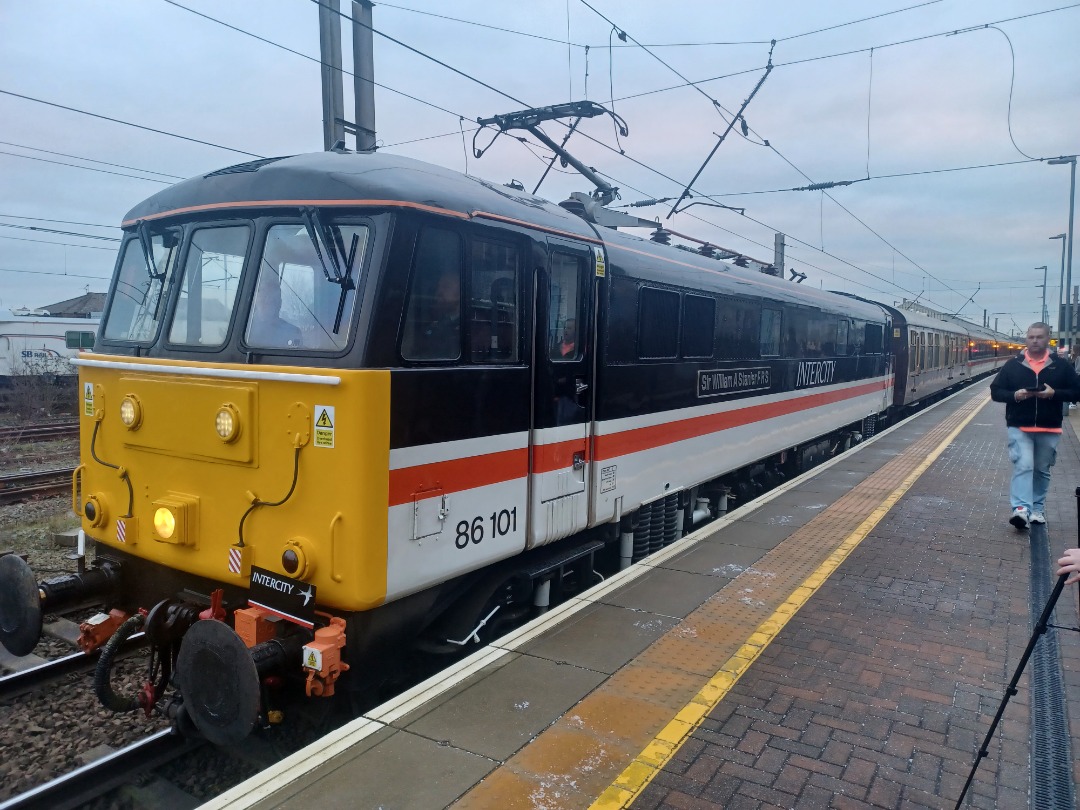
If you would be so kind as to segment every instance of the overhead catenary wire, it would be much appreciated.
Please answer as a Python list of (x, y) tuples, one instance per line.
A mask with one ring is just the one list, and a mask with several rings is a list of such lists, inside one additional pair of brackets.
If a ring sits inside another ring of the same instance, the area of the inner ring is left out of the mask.
[[(441, 66), (488, 89), (520, 104), (527, 106), (527, 103), (513, 96), (498, 89), (484, 81), (453, 66), (402, 41), (360, 21), (355, 20), (351, 15), (342, 12), (338, 9), (330, 9), (339, 16), (360, 25), (385, 38), (409, 50), (414, 53), (432, 61)], [(918, 263), (899, 250), (880, 234), (852, 212), (832, 197), (832, 195), (826, 195), (837, 205), (882, 241), (901, 254), (904, 258), (932, 278), (934, 276)], [(624, 30), (604, 15), (598, 11), (585, 0), (578, 0), (583, 4), (607, 22), (615, 29), (621, 32)], [(780, 157), (809, 181), (813, 182), (810, 177), (803, 172), (767, 141), (763, 141)], [(690, 82), (681, 73), (672, 67), (665, 61), (651, 52), (650, 55), (685, 81)], [(727, 110), (714, 99), (698, 87), (694, 83), (690, 83), (719, 109), (723, 109), (734, 117), (734, 114)], [(614, 151), (619, 154), (632, 160), (622, 149), (613, 149), (609, 146), (588, 135), (584, 136)], [(254, 36), (248, 32), (204, 15), (198, 12), (192, 12), (239, 31)], [(167, 0), (165, 1), (180, 8), (191, 11), (174, 0)], [(317, 5), (326, 5), (317, 0), (310, 0)], [(630, 37), (636, 44), (640, 45), (634, 37)], [(255, 36), (259, 40), (264, 38)], [(569, 34), (567, 39), (569, 42)], [(644, 49), (648, 52), (648, 48)]]
[[(403, 141), (403, 143), (415, 143), (415, 141)], [(430, 136), (433, 137), (443, 137), (441, 136)], [(459, 134), (457, 133), (447, 133), (450, 134)], [(634, 162), (638, 162), (639, 164), (639, 160)], [(489, 84), (488, 86), (490, 86)], [(644, 165), (643, 163), (642, 165)], [(696, 218), (698, 218), (697, 216)], [(704, 219), (703, 221), (705, 221)]]
[(0, 268), (0, 272), (21, 274), (54, 276), (89, 279), (108, 282), (112, 276), (97, 276), (84, 274), (61, 272), (7, 268)]
[[(932, 39), (959, 35), (983, 30), (989, 27), (1039, 16), (1066, 11), (1080, 7), (1080, 2), (1067, 5), (957, 29), (951, 29), (911, 38), (859, 48), (788, 61), (774, 61), (774, 68), (792, 67), (803, 64), (865, 53), (871, 50), (883, 50), (887, 48), (903, 46)], [(686, 88), (692, 84), (696, 86), (758, 72), (764, 69), (764, 64), (725, 74), (655, 89), (621, 97), (616, 101), (626, 101)]]
[[(905, 259), (931, 277), (933, 277), (931, 273), (924, 268), (921, 265), (899, 250), (880, 234), (852, 212), (832, 197), (832, 195), (826, 194), (834, 203), (886, 244), (899, 252)], [(778, 150), (775, 146), (762, 136), (755, 132), (754, 134), (761, 139), (763, 145), (769, 148), (790, 166), (806, 179), (812, 184), (814, 181), (804, 172)], [(730, 112), (695, 84), (691, 83), (694, 89), (709, 99), (718, 110), (723, 110), (729, 114), (732, 118), (728, 126), (728, 130), (731, 130), (735, 119), (742, 114), (742, 108), (738, 114)], [(643, 50), (670, 70), (685, 81), (689, 81), (681, 73), (658, 56), (654, 54), (645, 47)], [(622, 30), (616, 23), (600, 12), (595, 9), (587, 0), (578, 0), (584, 5), (595, 13), (611, 25)], [(770, 47), (768, 62), (765, 68), (765, 77), (773, 70), (772, 54), (772, 47)], [(685, 186), (680, 199), (685, 198), (691, 190), (694, 180), (693, 180)], [(743, 122), (744, 125), (742, 134), (747, 140), (751, 140), (747, 137), (747, 130), (753, 131), (753, 128), (745, 125), (745, 118)], [(756, 93), (764, 79), (763, 77), (755, 88), (754, 92)], [(678, 207), (678, 203), (676, 203), (669, 215), (673, 214)], [(696, 181), (702, 170), (699, 170), (695, 178)], [(749, 99), (743, 105), (744, 110), (749, 100)], [(627, 34), (636, 43), (636, 39)], [(715, 146), (713, 152), (716, 152)]]
[[(332, 67), (340, 72), (353, 78), (357, 78), (355, 74), (339, 66), (330, 66), (319, 58), (311, 56), (237, 26), (188, 7), (174, 0), (163, 0), (175, 7), (230, 29), (234, 31), (323, 66)], [(459, 113), (377, 81), (372, 81), (372, 85), (438, 110), (453, 116), (459, 116)], [(318, 5), (317, 0), (312, 0)], [(354, 18), (346, 17), (351, 20)]]
[(262, 158), (266, 156), (184, 135), (92, 112), (0, 88), (0, 94), (6, 95), (103, 120), (124, 125), (174, 138), (233, 152), (255, 158)]
[[(399, 5), (380, 2), (378, 6), (382, 9), (393, 9), (504, 33), (543, 41), (558, 45), (567, 45), (584, 49), (590, 47), (589, 44), (573, 42), (568, 33), (566, 41), (533, 33), (489, 24)], [(891, 11), (781, 38), (777, 41), (786, 41), (837, 29), (917, 9), (938, 3), (943, 0), (928, 0), (924, 2)], [(761, 40), (713, 41), (665, 43), (646, 43), (647, 48), (672, 48), (753, 45), (769, 44), (770, 39)], [(636, 45), (617, 45), (614, 47), (639, 47)]]
[(187, 178), (176, 175), (120, 164), (100, 160), (41, 148), (27, 145), (0, 140), (0, 144), (43, 153), (111, 166), (115, 168), (121, 168), (148, 174), (154, 174), (174, 180), (183, 180)]
[(89, 249), (115, 251), (115, 248), (81, 244), (57, 242), (46, 240), (0, 235), (0, 239), (6, 239), (15, 241), (32, 242), (58, 246), (82, 248)]
[(36, 232), (79, 237), (89, 239), (114, 242), (123, 241), (120, 238), (88, 234), (63, 230), (47, 228), (36, 226), (20, 225), (8, 223), (0, 223), (0, 227), (33, 231)]
[(171, 185), (172, 181), (149, 177), (145, 177), (126, 173), (113, 171), (91, 166), (86, 166), (29, 155), (24, 155), (3, 150), (0, 150), (1, 155), (57, 165), (86, 170), (109, 175), (125, 177), (135, 179), (167, 185)]
[(114, 230), (119, 226), (116, 225), (109, 225), (98, 223), (89, 223), (78, 221), (73, 221), (36, 217), (0, 213), (0, 218), (47, 222), (58, 224), (65, 224), (89, 227), (106, 228)]

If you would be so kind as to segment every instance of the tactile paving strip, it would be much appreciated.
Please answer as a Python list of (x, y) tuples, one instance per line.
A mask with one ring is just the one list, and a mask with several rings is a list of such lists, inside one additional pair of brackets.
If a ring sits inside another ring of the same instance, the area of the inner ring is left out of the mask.
[(843, 496), (736, 578), (621, 670), (453, 805), (460, 808), (526, 808), (611, 810), (627, 806), (648, 784), (781, 629), (988, 401), (985, 391), (973, 397)]

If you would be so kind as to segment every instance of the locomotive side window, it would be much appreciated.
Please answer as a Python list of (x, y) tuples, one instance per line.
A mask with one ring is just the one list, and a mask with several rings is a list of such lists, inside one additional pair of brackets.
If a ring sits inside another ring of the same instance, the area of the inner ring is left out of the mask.
[(866, 354), (883, 354), (884, 337), (883, 326), (879, 324), (874, 324), (866, 323), (864, 330), (863, 352)]
[(170, 343), (203, 346), (220, 346), (225, 342), (250, 236), (250, 229), (246, 226), (198, 229), (192, 234), (185, 264), (182, 272), (181, 287), (169, 335)]
[(848, 356), (849, 321), (845, 319), (841, 319), (837, 324), (836, 333), (835, 353), (839, 356)]
[(337, 351), (346, 348), (357, 279), (369, 238), (367, 226), (338, 224), (325, 225), (318, 221), (314, 224), (275, 225), (268, 230), (259, 269), (245, 343), (256, 348), (307, 349)]
[(578, 329), (583, 314), (582, 309), (584, 298), (581, 286), (583, 260), (579, 257), (557, 252), (552, 254), (549, 295), (549, 309), (547, 329), (547, 339), (550, 360), (579, 360), (582, 355), (581, 336)]
[(761, 318), (759, 336), (759, 347), (761, 356), (780, 356), (780, 343), (782, 331), (782, 311), (777, 309), (763, 308), (761, 312)]
[(664, 359), (675, 358), (678, 352), (680, 295), (675, 292), (644, 287), (640, 290), (638, 328), (638, 355), (640, 359)]
[(471, 295), (469, 323), (472, 361), (480, 363), (516, 363), (519, 359), (519, 263), (518, 250), (510, 245), (475, 239), (471, 243), (470, 255), (471, 263), (470, 273)]
[(460, 236), (452, 231), (435, 228), (424, 228), (419, 238), (410, 286), (401, 346), (402, 357), (407, 360), (422, 361), (437, 361), (456, 360), (461, 357), (461, 313), (462, 245)]
[(683, 312), (681, 342), (683, 358), (711, 358), (714, 352), (715, 318), (716, 300), (710, 297), (687, 294), (683, 300)]
[(161, 233), (151, 233), (143, 227), (138, 238), (132, 238), (126, 242), (109, 310), (105, 315), (104, 338), (113, 340), (137, 342), (151, 342), (157, 334), (159, 324), (164, 313), (163, 298), (178, 259), (180, 239), (179, 231), (171, 230)]

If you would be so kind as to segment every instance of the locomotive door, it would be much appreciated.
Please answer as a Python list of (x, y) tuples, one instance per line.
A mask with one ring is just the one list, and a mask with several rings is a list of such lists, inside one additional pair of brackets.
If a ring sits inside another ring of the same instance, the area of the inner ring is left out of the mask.
[(592, 364), (593, 279), (596, 260), (591, 249), (574, 243), (549, 239), (547, 267), (537, 270), (534, 282), (536, 291), (533, 417), (531, 435), (531, 472), (529, 548), (569, 536), (585, 528), (588, 520), (589, 467), (588, 451), (593, 389)]

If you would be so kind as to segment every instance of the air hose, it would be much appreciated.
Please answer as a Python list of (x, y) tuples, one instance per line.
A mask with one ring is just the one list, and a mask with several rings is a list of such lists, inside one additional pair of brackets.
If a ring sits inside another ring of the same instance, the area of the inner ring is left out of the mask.
[(138, 694), (128, 698), (121, 697), (113, 689), (111, 683), (111, 671), (114, 658), (121, 647), (130, 637), (141, 630), (145, 621), (145, 615), (137, 613), (125, 621), (103, 646), (95, 671), (94, 682), (94, 692), (103, 706), (114, 712), (126, 712), (141, 709)]

